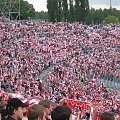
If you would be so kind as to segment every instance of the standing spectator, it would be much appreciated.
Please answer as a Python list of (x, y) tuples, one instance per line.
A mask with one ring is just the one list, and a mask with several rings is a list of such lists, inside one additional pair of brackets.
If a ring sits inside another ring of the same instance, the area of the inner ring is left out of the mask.
[(5, 120), (7, 116), (6, 112), (6, 108), (7, 102), (5, 101), (1, 101), (0, 104), (0, 120)]
[(109, 113), (105, 112), (106, 113), (102, 113), (100, 116), (100, 120), (115, 120), (115, 117), (113, 113)]
[(6, 108), (8, 115), (8, 116), (7, 120), (21, 120), (23, 116), (23, 109), (24, 107), (28, 107), (28, 104), (24, 104), (22, 101), (17, 98), (12, 98), (8, 100), (8, 104)]
[(62, 105), (63, 106), (58, 106), (51, 112), (51, 116), (52, 120), (72, 120), (72, 111), (69, 107)]
[(30, 108), (28, 111), (28, 120), (45, 120), (45, 113), (46, 115), (44, 106), (35, 104), (36, 105), (34, 105), (31, 107)]
[(50, 120), (51, 108), (51, 102), (50, 101), (46, 99), (47, 100), (41, 100), (39, 103), (39, 105), (41, 105), (45, 107), (46, 116), (46, 120)]
[[(60, 105), (62, 106), (58, 106), (51, 112), (51, 116), (52, 120), (72, 120), (73, 119), (72, 110), (68, 107), (64, 105)], [(74, 117), (74, 120), (80, 120), (81, 115), (82, 114), (78, 111), (76, 115), (76, 117)]]

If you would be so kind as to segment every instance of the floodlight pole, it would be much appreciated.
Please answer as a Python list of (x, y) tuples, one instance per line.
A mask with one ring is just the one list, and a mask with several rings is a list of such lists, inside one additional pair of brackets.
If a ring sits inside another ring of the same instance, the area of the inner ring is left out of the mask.
[(20, 19), (20, 9), (21, 7), (20, 0), (19, 1), (19, 13), (18, 11), (19, 21)]

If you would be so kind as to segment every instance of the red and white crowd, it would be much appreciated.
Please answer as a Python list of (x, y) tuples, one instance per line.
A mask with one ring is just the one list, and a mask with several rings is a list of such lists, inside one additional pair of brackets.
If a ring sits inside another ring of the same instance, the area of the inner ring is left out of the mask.
[[(23, 97), (20, 99), (42, 99), (46, 98), (50, 99), (54, 103), (56, 103), (58, 97), (63, 97), (61, 98), (83, 101), (91, 103), (97, 112), (101, 112), (111, 110), (120, 111), (120, 98), (117, 97), (117, 91), (108, 89), (100, 80), (100, 79), (115, 81), (119, 82), (120, 78), (120, 24), (114, 25), (115, 24), (103, 25), (85, 25), (78, 23), (52, 23), (42, 22), (34, 23), (27, 21), (23, 21), (19, 22), (15, 21), (11, 21), (1, 18), (0, 21), (0, 81), (1, 95), (3, 95), (5, 99), (12, 96), (16, 97), (16, 95)], [(47, 70), (49, 68), (53, 69), (47, 73), (49, 74), (41, 80), (39, 77), (43, 70)], [(3, 90), (6, 93), (2, 93)]]

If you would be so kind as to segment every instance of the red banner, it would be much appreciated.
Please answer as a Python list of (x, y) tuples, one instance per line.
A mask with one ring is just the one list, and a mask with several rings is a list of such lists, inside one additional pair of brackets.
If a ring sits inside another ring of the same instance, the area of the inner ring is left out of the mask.
[(94, 118), (94, 120), (100, 120), (100, 116), (99, 115), (95, 115)]
[(72, 107), (77, 107), (82, 108), (88, 110), (90, 109), (90, 107), (87, 102), (78, 101), (78, 100), (65, 99), (65, 101), (67, 105), (67, 106)]

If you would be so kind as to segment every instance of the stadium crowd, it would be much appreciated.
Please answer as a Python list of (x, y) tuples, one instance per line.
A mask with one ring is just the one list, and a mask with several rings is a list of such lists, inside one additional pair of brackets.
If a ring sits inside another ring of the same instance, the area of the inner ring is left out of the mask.
[[(107, 80), (116, 81), (120, 80), (120, 25), (108, 24), (110, 25), (85, 25), (78, 23), (52, 23), (42, 22), (34, 23), (26, 21), (16, 22), (18, 21), (10, 21), (6, 19), (1, 18), (0, 21), (0, 77), (1, 99), (6, 100), (13, 95), (20, 95), (23, 97), (20, 99), (29, 99), (33, 98), (41, 100), (44, 99), (48, 99), (55, 103), (56, 103), (58, 97), (88, 102), (88, 103), (92, 103), (96, 112), (115, 111), (120, 112), (120, 98), (117, 97), (117, 92), (114, 90), (110, 90), (99, 80), (103, 79)], [(43, 71), (49, 68), (53, 69), (47, 75), (45, 79), (40, 79), (40, 75)]]

